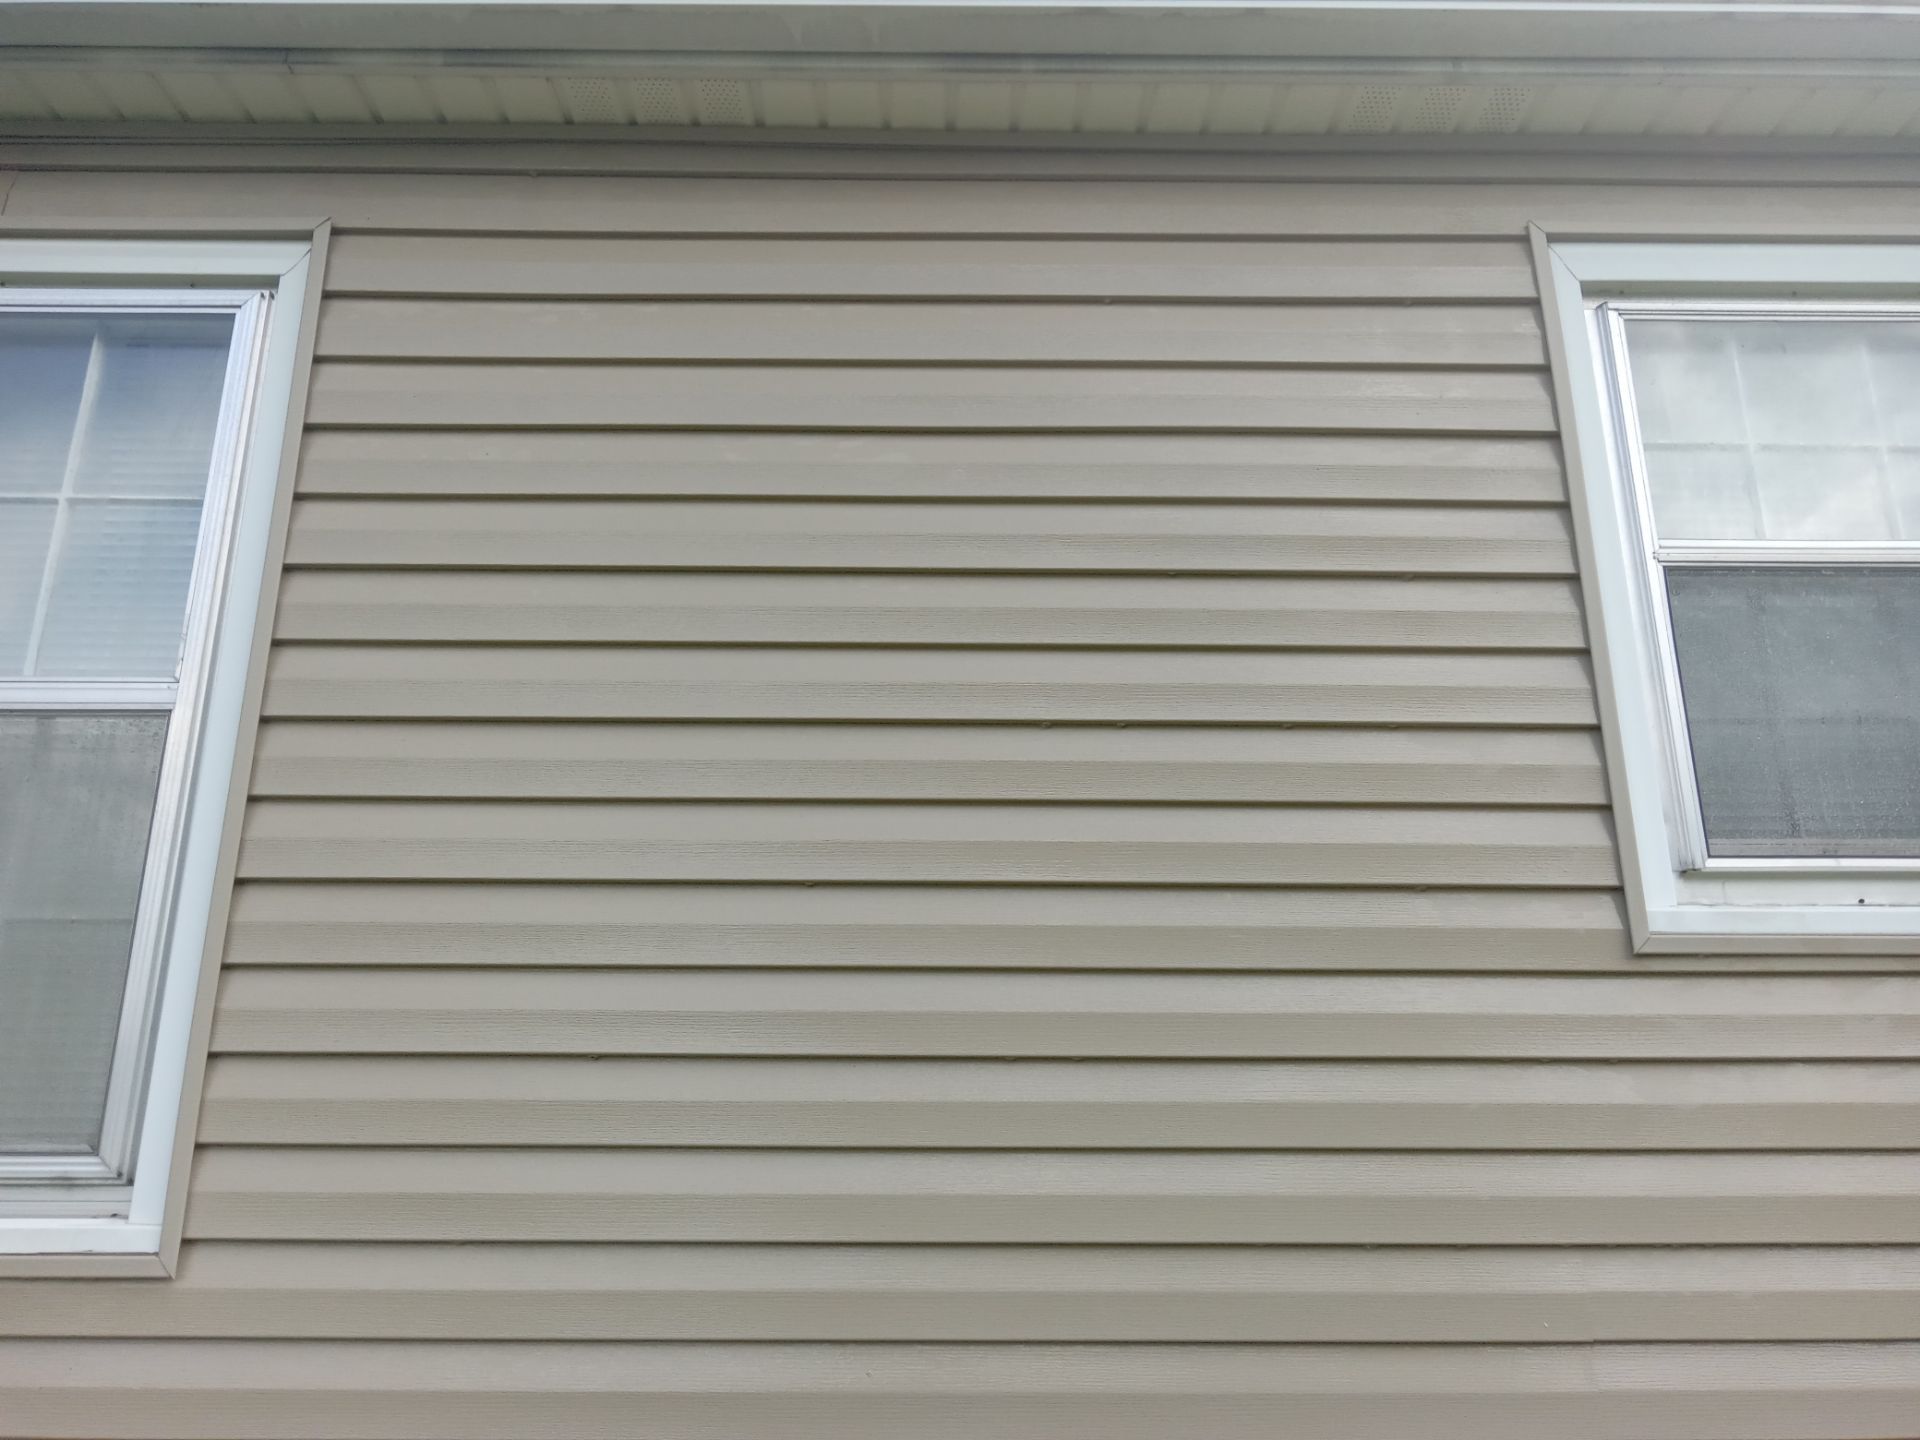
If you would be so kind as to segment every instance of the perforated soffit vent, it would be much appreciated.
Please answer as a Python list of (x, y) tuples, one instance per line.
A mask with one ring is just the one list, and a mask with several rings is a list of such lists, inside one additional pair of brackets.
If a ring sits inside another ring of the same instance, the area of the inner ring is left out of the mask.
[(94, 60), (13, 52), (0, 57), (0, 125), (187, 123), (219, 125), (701, 127), (1116, 135), (1665, 137), (1893, 141), (1920, 134), (1920, 74), (1872, 68), (1662, 73), (1641, 67), (1606, 75), (1510, 65), (1472, 74), (1444, 66), (1413, 74), (1343, 73), (1331, 67), (1267, 76), (1204, 69), (1148, 74), (830, 71), (750, 74), (719, 67), (611, 73), (576, 67), (402, 63), (329, 64)]

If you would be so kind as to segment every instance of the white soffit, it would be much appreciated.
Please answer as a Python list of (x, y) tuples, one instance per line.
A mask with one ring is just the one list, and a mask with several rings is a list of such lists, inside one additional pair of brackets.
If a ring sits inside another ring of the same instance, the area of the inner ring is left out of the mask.
[(1283, 0), (1279, 3), (848, 3), (545, 3), (541, 0), (332, 0), (318, 4), (255, 0), (0, 0), (0, 122), (14, 129), (57, 124), (181, 123), (358, 126), (625, 126), (1238, 136), (1498, 135), (1893, 140), (1920, 133), (1920, 4), (1737, 4), (1722, 0), (1495, 0), (1445, 5), (1416, 0)]
[(1336, 73), (1225, 78), (1196, 69), (1173, 75), (857, 73), (808, 68), (769, 76), (720, 66), (523, 68), (478, 65), (173, 63), (33, 64), (16, 55), (0, 59), (0, 122), (168, 122), (289, 125), (554, 125), (1245, 136), (1491, 135), (1889, 139), (1920, 134), (1920, 77), (1758, 77), (1628, 74), (1609, 77), (1537, 73), (1445, 74)]

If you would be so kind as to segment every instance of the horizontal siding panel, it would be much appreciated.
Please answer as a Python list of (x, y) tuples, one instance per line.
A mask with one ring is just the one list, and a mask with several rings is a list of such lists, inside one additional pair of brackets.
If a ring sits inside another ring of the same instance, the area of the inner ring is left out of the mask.
[(252, 786), (255, 796), (417, 798), (942, 800), (1577, 805), (1605, 803), (1598, 736), (1579, 732), (1387, 730), (1094, 728), (1084, 727), (581, 725), (275, 721), (262, 728), (256, 748)]
[(1252, 574), (1370, 572), (1567, 577), (1576, 570), (1568, 517), (1561, 509), (1480, 507), (1254, 506), (1027, 505), (888, 503), (446, 501), (314, 499), (296, 505), (287, 560), (297, 566), (488, 568), (497, 569), (1054, 572), (1226, 571)]
[(1591, 727), (1597, 720), (1590, 674), (1584, 656), (1537, 654), (1212, 654), (1201, 652), (1000, 652), (747, 648), (348, 646), (281, 646), (269, 660), (265, 712), (274, 717), (402, 718), (933, 721), (1425, 725)]
[(1431, 147), (1388, 153), (1205, 154), (1188, 145), (1153, 156), (1083, 149), (1053, 153), (972, 147), (861, 150), (851, 145), (743, 150), (703, 143), (672, 149), (555, 143), (266, 149), (254, 142), (218, 151), (203, 141), (183, 145), (9, 144), (0, 164), (21, 164), (9, 212), (38, 218), (253, 219), (263, 215), (330, 216), (338, 231), (437, 232), (404, 239), (425, 247), (447, 232), (650, 235), (1002, 236), (1251, 238), (1462, 237), (1517, 242), (1542, 214), (1575, 232), (1632, 217), (1650, 233), (1692, 227), (1778, 234), (1783, 227), (1829, 227), (1840, 234), (1905, 234), (1920, 222), (1920, 207), (1907, 192), (1911, 169), (1865, 160), (1700, 154), (1445, 153)]
[(515, 1151), (207, 1147), (199, 1154), (187, 1228), (192, 1238), (418, 1241), (684, 1241), (884, 1243), (1342, 1244), (1920, 1244), (1920, 1155), (1819, 1153), (1619, 1154), (1039, 1153), (683, 1150)]
[(567, 573), (480, 571), (379, 572), (339, 569), (292, 571), (284, 578), (276, 620), (276, 638), (299, 641), (903, 645), (1225, 648), (1234, 647), (1584, 649), (1583, 626), (1576, 591), (1566, 580), (1344, 579), (1335, 580), (1068, 576)]
[(370, 300), (345, 298), (328, 301), (321, 314), (316, 353), (325, 358), (436, 360), (746, 361), (811, 363), (1321, 365), (1503, 367), (1544, 365), (1546, 357), (1536, 309), (1532, 305), (1294, 306), (1278, 314), (1262, 307), (1022, 304), (1005, 306), (906, 303), (507, 301)]
[[(1920, 1059), (1920, 976), (1708, 976), (1283, 975), (723, 970), (383, 969), (343, 945), (341, 959), (356, 968), (231, 967), (222, 979), (212, 1046), (221, 1053), (1153, 1058), (1530, 1059)], [(252, 934), (261, 891), (250, 886), (241, 924)]]
[(1489, 241), (1355, 241), (1285, 240), (1194, 242), (1125, 239), (735, 238), (660, 239), (491, 236), (386, 236), (341, 234), (329, 255), (328, 288), (334, 295), (538, 297), (607, 300), (660, 298), (852, 298), (1315, 301), (1533, 300), (1535, 293), (1529, 253), (1520, 239)]
[(1920, 1066), (1893, 1064), (1261, 1062), (499, 1058), (229, 1057), (213, 1062), (204, 1092), (199, 1134), (202, 1144), (424, 1146), (428, 1145), (845, 1147), (858, 1149), (1247, 1150), (1722, 1150), (1899, 1149), (1920, 1128)]
[[(943, 968), (1042, 970), (1647, 970), (1629, 950), (1618, 895), (1597, 892), (1115, 889), (1047, 890), (910, 887), (450, 885), (247, 882), (235, 889), (227, 965), (463, 967), (871, 967), (921, 971)], [(1737, 958), (1690, 963), (1749, 965), (1765, 961)]]
[(924, 1341), (1515, 1342), (1904, 1339), (1920, 1299), (1920, 1251), (1905, 1247), (1553, 1248), (1022, 1247), (223, 1244), (189, 1244), (172, 1281), (113, 1281), (72, 1288), (0, 1281), (0, 1330), (17, 1337), (57, 1336), (267, 1339)]
[(463, 496), (756, 496), (806, 498), (940, 498), (1182, 501), (1350, 500), (1443, 504), (1559, 502), (1566, 497), (1558, 448), (1547, 438), (1475, 438), (1396, 435), (1220, 435), (850, 434), (638, 431), (491, 431), (313, 430), (303, 437), (298, 485), (304, 495)]
[(594, 1440), (631, 1433), (639, 1415), (653, 1434), (708, 1440), (774, 1433), (788, 1440), (843, 1440), (851, 1434), (909, 1434), (921, 1440), (1058, 1440), (1066, 1433), (1136, 1440), (1199, 1432), (1219, 1440), (1269, 1440), (1276, 1434), (1481, 1440), (1493, 1433), (1879, 1440), (1898, 1433), (1920, 1404), (1920, 1345), (1899, 1343), (1738, 1345), (1327, 1346), (699, 1345), (676, 1346), (225, 1342), (165, 1341), (19, 1342), (0, 1357), (0, 1412), (11, 1435), (78, 1440), (110, 1434), (137, 1440), (258, 1440), (265, 1416), (283, 1440), (407, 1435), (412, 1440)]
[(248, 878), (647, 881), (651, 880), (977, 883), (1610, 886), (1617, 883), (1611, 830), (1598, 810), (1466, 811), (1374, 808), (1076, 807), (779, 804), (466, 802), (411, 804), (259, 800), (249, 809), (238, 869)]
[(315, 366), (308, 399), (307, 424), (341, 426), (815, 430), (1048, 431), (1395, 431), (1544, 434), (1555, 428), (1548, 380), (1539, 372), (1171, 369), (734, 366), (729, 368), (619, 365), (403, 364), (335, 360)]

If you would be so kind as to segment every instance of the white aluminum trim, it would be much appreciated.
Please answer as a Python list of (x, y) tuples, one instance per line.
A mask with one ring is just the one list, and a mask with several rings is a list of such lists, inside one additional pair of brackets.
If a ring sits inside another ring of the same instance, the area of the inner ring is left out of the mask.
[(1717, 857), (1707, 856), (1696, 868), (1703, 872), (1728, 874), (1803, 873), (1811, 871), (1846, 872), (1856, 874), (1920, 874), (1920, 860), (1910, 857)]
[(1920, 955), (1920, 905), (1902, 904), (1879, 906), (1694, 904), (1653, 908), (1648, 915), (1648, 935), (1637, 949), (1650, 954), (1881, 954)]
[(157, 1239), (166, 1210), (174, 1139), (180, 1123), (196, 996), (208, 943), (209, 915), (217, 879), (224, 820), (232, 787), (255, 624), (266, 587), (275, 495), (285, 447), (299, 444), (290, 402), (298, 360), (299, 324), (311, 269), (311, 248), (301, 245), (299, 256), (278, 279), (258, 360), (244, 462), (231, 519), (222, 598), (208, 644), (198, 749), (205, 762), (196, 766), (176, 875), (176, 903), (153, 1034), (145, 1103), (142, 1107), (128, 1223), (150, 1229)]
[(126, 681), (34, 680), (0, 680), (0, 711), (150, 711), (171, 709), (176, 701), (178, 687), (175, 681), (130, 682)]
[[(183, 287), (205, 279), (232, 282), (271, 282), (286, 273), (308, 250), (304, 244), (270, 241), (225, 241), (212, 243), (190, 240), (47, 239), (37, 238), (0, 238), (0, 272), (29, 278), (16, 282), (44, 289), (49, 280), (109, 283), (116, 279), (171, 280)], [(196, 293), (188, 303), (206, 304), (208, 298)]]
[[(1918, 547), (1896, 543), (1800, 545), (1792, 541), (1655, 547), (1624, 344), (1622, 313), (1842, 314), (1916, 318), (1920, 305), (1766, 302), (1744, 305), (1713, 295), (1715, 279), (1738, 286), (1777, 271), (1782, 253), (1807, 258), (1809, 274), (1845, 274), (1854, 294), (1920, 289), (1920, 248), (1908, 246), (1554, 243), (1548, 238), (1547, 315), (1564, 347), (1570, 407), (1563, 420), (1583, 548), (1583, 571), (1635, 948), (1654, 953), (1920, 953), (1920, 862), (1894, 857), (1819, 859), (1706, 857), (1660, 569), (1664, 563), (1914, 563)], [(1700, 298), (1686, 302), (1601, 303), (1619, 287), (1637, 282), (1668, 291), (1690, 287)]]
[[(0, 1154), (0, 1181), (8, 1184), (36, 1182), (33, 1207), (40, 1210), (37, 1183), (51, 1184), (77, 1181), (89, 1184), (117, 1182), (120, 1178), (115, 1168), (99, 1155), (70, 1155)], [(4, 1191), (0, 1191), (0, 1199), (7, 1198)]]
[(63, 1217), (44, 1219), (0, 1216), (0, 1256), (17, 1254), (36, 1255), (149, 1255), (158, 1253), (161, 1235), (158, 1223), (141, 1224), (110, 1217), (83, 1218)]
[(1653, 558), (1665, 564), (1699, 567), (1719, 565), (1802, 567), (1812, 565), (1904, 566), (1920, 565), (1920, 541), (1811, 542), (1784, 540), (1747, 540), (1735, 543), (1671, 542), (1654, 546)]
[[(159, 1254), (192, 1028), (254, 629), (265, 580), (271, 516), (286, 436), (310, 246), (214, 242), (195, 245), (205, 263), (186, 274), (260, 275), (271, 290), (217, 296), (195, 291), (181, 304), (236, 310), (235, 330), (188, 605), (180, 684), (101, 682), (11, 682), (0, 686), (0, 709), (17, 699), (24, 710), (172, 708), (156, 816), (136, 927), (136, 955), (144, 942), (153, 962), (141, 977), (130, 976), (113, 1076), (103, 1160), (132, 1183), (106, 1184), (67, 1157), (40, 1157), (40, 1182), (0, 1191), (0, 1254)], [(170, 241), (0, 242), (0, 269), (18, 273), (53, 249), (64, 278), (81, 250), (100, 262), (99, 276), (165, 275), (148, 257), (173, 257)], [(79, 288), (73, 302), (98, 309), (101, 293)], [(65, 1184), (51, 1178), (46, 1161), (68, 1162)], [(114, 1213), (76, 1221), (74, 1207)], [(17, 1173), (35, 1157), (9, 1157)]]
[[(52, 288), (36, 284), (21, 285), (0, 275), (0, 301), (7, 309), (34, 313), (58, 311), (80, 307), (93, 311), (123, 311), (134, 312), (159, 310), (216, 313), (236, 310), (252, 297), (252, 291), (201, 289), (133, 289), (117, 286), (110, 290), (75, 287)], [(0, 253), (17, 242), (0, 239)], [(0, 267), (12, 263), (0, 257)]]
[(1609, 300), (1596, 308), (1608, 323), (1599, 331), (1620, 443), (1615, 464), (1632, 491), (1632, 507), (1642, 551), (1641, 577), (1647, 591), (1646, 612), (1654, 623), (1659, 668), (1656, 681), (1666, 722), (1664, 738), (1669, 788), (1668, 816), (1676, 868), (1683, 873), (1682, 892), (1703, 888), (1687, 876), (1691, 871), (1720, 877), (1759, 873), (1786, 876), (1844, 871), (1908, 877), (1913, 886), (1876, 887), (1882, 898), (1920, 899), (1920, 857), (1714, 857), (1707, 839), (1679, 671), (1665, 571), (1668, 566), (1849, 564), (1860, 566), (1920, 562), (1920, 542), (1806, 542), (1798, 541), (1658, 542), (1634, 390), (1626, 324), (1634, 317), (1807, 319), (1830, 316), (1873, 321), (1920, 320), (1920, 306), (1832, 306), (1825, 303), (1734, 305), (1711, 301), (1643, 306)]
[(1602, 306), (1593, 333), (1614, 424), (1613, 470), (1627, 488), (1626, 508), (1633, 526), (1632, 547), (1636, 555), (1634, 582), (1641, 588), (1641, 612), (1651, 627), (1651, 644), (1656, 663), (1652, 680), (1661, 723), (1659, 736), (1665, 781), (1664, 804), (1670, 859), (1679, 872), (1698, 869), (1708, 852), (1681, 686), (1668, 597), (1660, 566), (1654, 558), (1657, 530), (1645, 468), (1642, 437), (1621, 313), (1610, 306)]
[[(205, 635), (214, 620), (226, 537), (264, 320), (264, 302), (256, 291), (214, 306), (187, 297), (190, 310), (233, 315), (226, 373), (210, 458), (191, 579), (182, 612), (183, 643), (175, 659), (176, 680), (165, 684), (171, 700), (130, 943), (129, 961), (106, 1090), (98, 1153), (84, 1158), (62, 1154), (10, 1156), (0, 1164), (0, 1179), (124, 1184), (131, 1175), (137, 1111), (144, 1092), (157, 988), (166, 957), (166, 937), (175, 899), (174, 863), (185, 822), (184, 812), (198, 729)], [(30, 289), (18, 292), (0, 291), (0, 311), (18, 307), (37, 313), (134, 313), (159, 307), (141, 304), (140, 291), (117, 296), (105, 304), (84, 288), (57, 292)], [(93, 710), (106, 709), (102, 701), (161, 692), (160, 682), (100, 682), (90, 688), (56, 681), (39, 683), (42, 712), (54, 708), (45, 701), (92, 691)], [(75, 459), (96, 391), (102, 349), (97, 336), (90, 357), (71, 451), (59, 495), (69, 499), (73, 489)], [(47, 560), (40, 607), (29, 646), (29, 669), (36, 651), (59, 538), (58, 522)], [(26, 691), (34, 682), (0, 684), (0, 708), (16, 689)]]
[(265, 294), (254, 294), (236, 313), (201, 525), (185, 609), (185, 623), (178, 667), (179, 689), (163, 751), (149, 856), (143, 873), (132, 954), (151, 961), (129, 972), (103, 1126), (101, 1156), (122, 1178), (131, 1172), (138, 1111), (144, 1093), (157, 997), (178, 890), (177, 861), (187, 821), (186, 809), (203, 726), (208, 647), (219, 616), (246, 433), (257, 383), (269, 303)]
[[(1554, 250), (1579, 278), (1584, 295), (1610, 297), (1613, 288), (1636, 289), (1651, 299), (1660, 292), (1694, 291), (1697, 296), (1720, 292), (1731, 302), (1742, 288), (1762, 287), (1787, 291), (1832, 290), (1864, 299), (1875, 291), (1920, 289), (1920, 247), (1900, 242), (1831, 244), (1753, 242), (1748, 244), (1631, 243), (1581, 242), (1554, 245)], [(1698, 252), (1712, 251), (1715, 259)]]

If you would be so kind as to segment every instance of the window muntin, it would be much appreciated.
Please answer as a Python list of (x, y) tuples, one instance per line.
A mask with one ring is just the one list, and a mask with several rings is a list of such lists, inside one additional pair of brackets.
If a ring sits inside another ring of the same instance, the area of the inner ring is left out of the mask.
[(1613, 302), (1598, 306), (1598, 333), (1613, 380), (1616, 421), (1644, 565), (1644, 601), (1654, 629), (1668, 733), (1663, 737), (1674, 800), (1674, 864), (1684, 873), (1792, 866), (1910, 868), (1920, 857), (1920, 507), (1920, 377), (1920, 315), (1855, 308)]
[(265, 329), (266, 296), (251, 292), (0, 289), (0, 1182), (0, 1205), (29, 1204), (50, 1185), (125, 1187), (129, 1173), (191, 774), (215, 603), (221, 586), (246, 407)]

